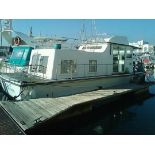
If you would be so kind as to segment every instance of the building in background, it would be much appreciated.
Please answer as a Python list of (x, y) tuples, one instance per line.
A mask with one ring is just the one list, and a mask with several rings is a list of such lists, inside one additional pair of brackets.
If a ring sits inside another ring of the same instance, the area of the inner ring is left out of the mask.
[(137, 49), (133, 52), (136, 54), (136, 53), (138, 54), (142, 53), (140, 54), (144, 53), (143, 54), (145, 53), (150, 54), (154, 54), (155, 56), (155, 45), (149, 44), (150, 43), (143, 40), (135, 42), (132, 43), (129, 43), (130, 45), (135, 46), (140, 48), (142, 49)]
[(135, 65), (142, 64), (144, 69), (147, 70), (153, 67), (154, 69), (155, 59), (155, 45), (149, 44), (150, 43), (143, 40), (135, 42), (131, 43), (128, 43), (133, 46), (139, 47), (139, 49), (135, 49), (133, 53), (133, 61)]

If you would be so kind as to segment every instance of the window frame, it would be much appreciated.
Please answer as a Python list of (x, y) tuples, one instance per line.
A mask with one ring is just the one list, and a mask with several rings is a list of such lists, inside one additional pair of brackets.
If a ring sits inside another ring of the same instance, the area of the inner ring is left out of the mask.
[[(46, 73), (46, 70), (47, 70), (48, 58), (49, 58), (49, 56), (40, 56), (40, 57), (38, 61), (40, 62), (38, 63), (38, 70), (37, 69), (38, 73), (43, 73), (44, 74)], [(47, 60), (46, 61), (43, 60), (47, 58)], [(44, 63), (45, 62), (45, 63)]]
[(62, 74), (66, 74), (75, 73), (76, 71), (76, 65), (74, 60), (61, 60), (61, 64), (60, 73)]
[[(93, 73), (97, 72), (97, 60), (89, 60), (89, 73)], [(94, 62), (95, 62), (95, 63), (94, 64)]]

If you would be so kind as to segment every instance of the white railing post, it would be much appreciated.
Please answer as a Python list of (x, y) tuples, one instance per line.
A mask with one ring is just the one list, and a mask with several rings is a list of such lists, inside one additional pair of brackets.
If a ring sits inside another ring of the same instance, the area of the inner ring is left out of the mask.
[(85, 73), (85, 63), (84, 66), (84, 78), (86, 76)]
[(59, 67), (56, 67), (56, 81), (57, 79), (57, 75), (58, 69), (57, 68)]
[(71, 80), (72, 78), (72, 70), (73, 68), (71, 64), (70, 75)]

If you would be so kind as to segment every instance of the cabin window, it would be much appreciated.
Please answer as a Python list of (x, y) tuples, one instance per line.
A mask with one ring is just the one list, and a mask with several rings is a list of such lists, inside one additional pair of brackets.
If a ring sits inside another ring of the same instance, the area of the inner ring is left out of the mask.
[(39, 67), (38, 72), (45, 74), (46, 72), (48, 60), (48, 56), (41, 56), (39, 64)]
[(119, 58), (119, 50), (117, 49), (113, 49), (113, 72), (118, 72), (118, 68)]
[(89, 72), (97, 72), (97, 60), (89, 60)]
[(11, 56), (11, 58), (21, 59), (23, 55), (24, 51), (25, 50), (18, 50), (17, 52), (17, 50), (13, 52)]
[(119, 60), (125, 60), (125, 49), (121, 48), (119, 48)]
[(23, 55), (23, 59), (26, 60), (27, 58), (27, 54), (28, 56), (29, 49), (25, 49)]
[(132, 58), (132, 52), (129, 50), (127, 50), (126, 53), (126, 58)]
[(38, 63), (40, 55), (41, 54), (35, 54), (37, 55), (33, 55), (32, 58), (30, 71), (32, 72), (36, 72), (38, 67)]
[(76, 66), (73, 60), (62, 60), (61, 63), (61, 74), (70, 73), (75, 73), (76, 71)]

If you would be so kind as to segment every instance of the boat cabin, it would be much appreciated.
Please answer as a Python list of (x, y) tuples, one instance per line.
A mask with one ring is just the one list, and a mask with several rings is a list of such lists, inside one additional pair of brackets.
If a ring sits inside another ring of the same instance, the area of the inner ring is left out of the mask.
[(115, 36), (110, 38), (105, 38), (104, 41), (100, 42), (82, 43), (78, 50), (70, 49), (60, 49), (62, 48), (54, 49), (56, 48), (50, 49), (33, 49), (30, 60), (30, 66), (28, 72), (31, 74), (51, 80), (69, 79), (76, 78), (80, 78), (109, 75), (116, 74), (133, 73), (133, 62), (132, 55), (133, 51), (136, 47), (130, 45), (126, 37), (119, 36)]
[(11, 55), (9, 60), (8, 61), (9, 64), (11, 65), (15, 65), (21, 67), (23, 67), (29, 65), (30, 58), (31, 52), (33, 48), (29, 46), (24, 46), (20, 45), (22, 46), (14, 46), (13, 48), (12, 55)]

